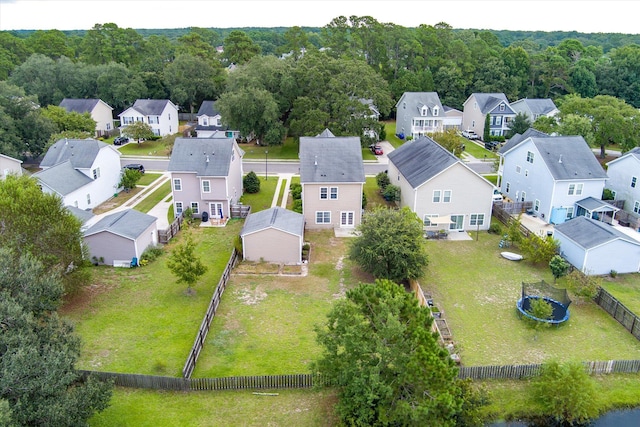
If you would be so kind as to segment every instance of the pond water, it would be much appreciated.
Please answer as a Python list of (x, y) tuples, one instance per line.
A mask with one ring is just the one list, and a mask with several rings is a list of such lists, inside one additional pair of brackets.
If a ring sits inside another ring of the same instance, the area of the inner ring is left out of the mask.
[[(636, 409), (624, 410), (620, 410), (608, 412), (592, 422), (588, 427), (635, 427), (640, 426), (640, 408), (634, 408)], [(499, 422), (487, 425), (486, 427), (528, 427), (528, 424), (524, 422)]]

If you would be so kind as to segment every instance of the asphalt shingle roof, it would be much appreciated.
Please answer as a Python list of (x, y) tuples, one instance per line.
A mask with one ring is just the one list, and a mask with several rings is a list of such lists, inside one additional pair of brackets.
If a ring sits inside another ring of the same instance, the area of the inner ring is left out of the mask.
[(65, 109), (70, 112), (85, 113), (91, 113), (100, 100), (98, 99), (79, 99), (65, 98), (60, 102), (59, 106)]
[(500, 148), (499, 153), (504, 153), (508, 151), (529, 137), (537, 137), (539, 138), (550, 137), (550, 135), (532, 128), (528, 128), (523, 134), (515, 134)]
[(243, 236), (269, 228), (273, 228), (279, 230), (290, 233), (297, 236), (302, 236), (304, 232), (304, 215), (279, 207), (274, 207), (269, 209), (250, 214), (247, 218), (240, 234)]
[(74, 168), (91, 168), (98, 153), (103, 147), (107, 147), (108, 145), (100, 141), (92, 139), (86, 139), (82, 140), (76, 139), (61, 139), (52, 145), (48, 150), (40, 164), (40, 167), (50, 167), (62, 162), (69, 160)]
[(504, 93), (474, 93), (475, 99), (481, 112), (484, 114), (488, 113), (500, 103), (505, 101), (509, 106), (509, 101)]
[(208, 116), (213, 117), (221, 113), (219, 111), (215, 106), (215, 101), (209, 100), (204, 100), (201, 105), (197, 114), (197, 116), (201, 116), (205, 115)]
[(50, 188), (59, 194), (65, 196), (91, 182), (93, 180), (72, 166), (71, 161), (67, 160), (46, 169), (38, 172), (33, 175), (35, 177), (43, 184)]
[(531, 140), (537, 148), (555, 180), (596, 179), (600, 179), (607, 178), (607, 174), (599, 163), (588, 145), (582, 136), (558, 136), (554, 137), (532, 137)]
[(636, 241), (625, 234), (617, 230), (611, 225), (582, 216), (580, 216), (555, 226), (555, 230), (563, 234), (584, 249), (590, 249), (618, 239), (627, 241), (640, 246), (640, 242)]
[(415, 108), (414, 114), (419, 115), (421, 110), (422, 106), (427, 106), (429, 110), (429, 116), (433, 116), (433, 108), (438, 107), (442, 111), (444, 111), (444, 107), (441, 103), (439, 96), (437, 92), (405, 92), (396, 105), (396, 109), (402, 103), (406, 103), (408, 108)]
[(74, 206), (65, 206), (68, 211), (81, 221), (82, 224), (84, 224), (89, 220), (94, 217), (94, 214), (90, 211), (80, 209)]
[(389, 161), (392, 162), (413, 188), (416, 188), (422, 184), (459, 161), (452, 153), (445, 149), (429, 137), (424, 136), (406, 143), (388, 154)]
[(196, 172), (196, 176), (228, 176), (234, 140), (230, 138), (176, 138), (167, 170), (170, 172)]
[(123, 211), (108, 215), (101, 219), (95, 224), (86, 230), (84, 235), (87, 236), (106, 231), (129, 239), (133, 240), (140, 236), (147, 228), (157, 221), (157, 218), (132, 209), (128, 209)]
[(168, 100), (144, 99), (137, 99), (132, 108), (133, 108), (141, 113), (146, 116), (158, 116), (162, 114), (165, 108), (170, 101)]
[(361, 183), (365, 182), (361, 143), (359, 137), (301, 137), (299, 146), (300, 166), (300, 183), (326, 182), (331, 183)]
[(542, 99), (539, 98), (533, 99), (524, 98), (515, 102), (521, 102), (527, 105), (530, 111), (535, 115), (545, 115), (556, 109), (556, 106), (552, 100), (548, 98)]

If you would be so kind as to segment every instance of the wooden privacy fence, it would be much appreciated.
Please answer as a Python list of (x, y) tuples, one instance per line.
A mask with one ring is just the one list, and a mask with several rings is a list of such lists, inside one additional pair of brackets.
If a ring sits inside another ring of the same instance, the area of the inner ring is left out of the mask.
[(594, 299), (595, 302), (621, 324), (635, 337), (640, 340), (640, 318), (604, 289), (600, 288), (598, 293)]
[[(515, 214), (519, 214), (523, 212), (523, 211), (519, 209), (525, 209), (526, 205), (531, 205), (531, 202), (520, 202), (516, 203), (506, 203), (502, 204), (498, 203), (494, 203), (492, 212), (495, 217), (508, 227), (512, 221), (518, 220), (511, 215)], [(533, 232), (524, 226), (525, 225), (520, 224), (519, 228), (524, 237), (528, 237)], [(507, 205), (513, 205), (515, 204), (520, 206), (516, 208), (510, 207)]]
[(251, 211), (251, 205), (246, 205), (236, 204), (230, 206), (230, 214), (231, 218), (246, 218), (249, 214)]
[(225, 289), (232, 270), (238, 262), (238, 254), (234, 247), (229, 260), (212, 296), (211, 300), (197, 334), (193, 345), (183, 369), (183, 378), (190, 378), (196, 364), (200, 352), (204, 344), (207, 335), (216, 312), (222, 295)]
[(168, 243), (170, 239), (176, 235), (180, 229), (182, 224), (184, 220), (184, 217), (181, 213), (170, 225), (168, 229), (162, 230), (158, 230), (158, 242), (164, 244)]

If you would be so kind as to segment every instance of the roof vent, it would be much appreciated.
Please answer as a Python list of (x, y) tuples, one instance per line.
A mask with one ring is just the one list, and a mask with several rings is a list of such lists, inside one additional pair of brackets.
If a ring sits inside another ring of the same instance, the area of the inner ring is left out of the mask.
[(206, 163), (209, 163), (209, 157), (210, 156), (206, 155)]
[(560, 155), (559, 160), (559, 161), (557, 162), (562, 163), (562, 155)]
[(318, 163), (317, 162), (317, 156), (315, 156), (314, 164), (316, 167)]

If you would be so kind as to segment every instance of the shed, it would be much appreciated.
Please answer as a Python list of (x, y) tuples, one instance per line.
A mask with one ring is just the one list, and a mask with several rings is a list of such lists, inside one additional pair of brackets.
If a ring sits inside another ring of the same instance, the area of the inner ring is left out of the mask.
[(157, 218), (134, 210), (130, 209), (105, 216), (87, 229), (84, 234), (84, 240), (88, 247), (91, 259), (96, 258), (107, 264), (112, 264), (116, 261), (131, 261), (134, 257), (139, 259), (148, 246), (157, 244)]
[(302, 263), (302, 249), (304, 234), (304, 215), (278, 207), (274, 207), (269, 209), (250, 214), (247, 218), (240, 235), (242, 240), (244, 260), (253, 261), (262, 261), (294, 265)]
[(636, 273), (640, 271), (640, 241), (619, 230), (615, 226), (583, 216), (579, 216), (555, 227), (554, 238), (559, 241), (561, 254), (576, 268), (589, 275), (604, 275), (614, 271), (618, 273)]

